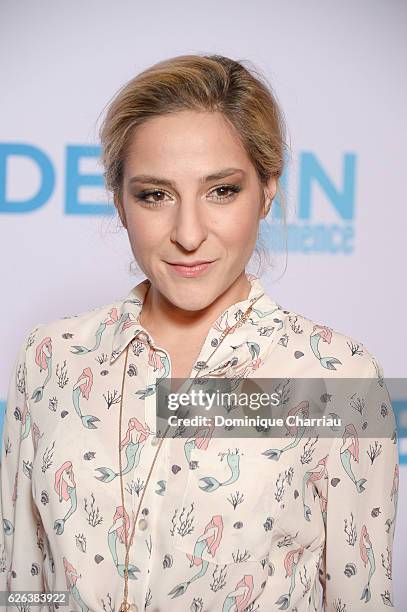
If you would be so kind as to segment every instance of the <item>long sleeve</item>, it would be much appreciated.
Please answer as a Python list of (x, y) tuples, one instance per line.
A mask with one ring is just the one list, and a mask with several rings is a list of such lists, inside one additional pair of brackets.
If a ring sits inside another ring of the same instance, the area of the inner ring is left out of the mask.
[(325, 570), (319, 577), (324, 589), (324, 611), (329, 612), (361, 610), (376, 612), (395, 606), (392, 581), (392, 559), (397, 507), (399, 465), (395, 416), (379, 362), (370, 356), (369, 372), (361, 387), (367, 391), (351, 397), (346, 425), (333, 441), (327, 464), (325, 525), (326, 529)]
[(27, 337), (19, 349), (11, 377), (8, 392), (2, 439), (0, 473), (0, 512), (3, 528), (0, 538), (0, 591), (43, 590), (43, 574), (42, 569), (44, 544), (42, 523), (32, 498), (31, 477), (34, 454), (30, 411), (27, 388), (27, 372), (26, 359)]

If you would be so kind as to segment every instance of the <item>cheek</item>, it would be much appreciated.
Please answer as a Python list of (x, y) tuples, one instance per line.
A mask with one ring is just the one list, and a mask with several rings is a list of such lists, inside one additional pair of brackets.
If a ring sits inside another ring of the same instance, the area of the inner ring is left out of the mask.
[(128, 217), (128, 225), (127, 229), (130, 243), (134, 252), (141, 253), (145, 252), (147, 250), (155, 248), (163, 242), (163, 232), (166, 229), (162, 227), (162, 224), (156, 221), (152, 222), (150, 218), (146, 218), (142, 216), (134, 215)]
[(247, 207), (237, 215), (234, 215), (229, 218), (227, 224), (223, 228), (224, 240), (231, 246), (241, 249), (243, 245), (249, 245), (256, 240), (258, 229), (258, 222), (252, 210)]

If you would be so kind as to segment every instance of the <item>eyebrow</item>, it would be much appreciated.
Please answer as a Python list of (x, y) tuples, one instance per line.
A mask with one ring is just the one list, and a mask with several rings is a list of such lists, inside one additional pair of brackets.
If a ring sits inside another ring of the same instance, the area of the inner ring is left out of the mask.
[[(155, 177), (151, 175), (143, 174), (137, 175), (129, 179), (129, 185), (138, 182), (153, 183), (151, 184), (163, 185), (175, 188), (175, 184), (171, 181), (167, 179), (159, 177)], [(209, 182), (209, 181), (222, 179), (227, 177), (238, 172), (245, 173), (241, 168), (228, 167), (230, 168), (225, 168), (219, 171), (203, 177), (199, 179), (201, 183)]]

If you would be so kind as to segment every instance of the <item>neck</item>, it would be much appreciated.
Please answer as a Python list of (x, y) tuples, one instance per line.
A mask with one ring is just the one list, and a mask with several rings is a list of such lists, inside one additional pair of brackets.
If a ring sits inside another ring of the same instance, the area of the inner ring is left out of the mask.
[(207, 332), (216, 319), (232, 304), (247, 299), (251, 288), (245, 272), (242, 273), (233, 284), (207, 307), (198, 311), (190, 311), (175, 306), (151, 284), (145, 297), (140, 317), (140, 322), (147, 330), (151, 329), (154, 338), (157, 334), (153, 330), (160, 330), (160, 335), (175, 339), (177, 334), (185, 332), (201, 334)]

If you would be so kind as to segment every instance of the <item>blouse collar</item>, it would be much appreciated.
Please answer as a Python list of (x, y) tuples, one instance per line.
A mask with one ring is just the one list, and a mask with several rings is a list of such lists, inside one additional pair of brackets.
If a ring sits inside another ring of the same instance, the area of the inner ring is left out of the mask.
[[(117, 321), (113, 336), (110, 360), (110, 365), (124, 351), (131, 340), (141, 331), (148, 337), (152, 347), (154, 344), (150, 335), (140, 323), (139, 319), (146, 294), (151, 284), (150, 280), (147, 278), (132, 288), (117, 310)], [(223, 311), (210, 328), (201, 351), (201, 357), (206, 355), (205, 348), (212, 351), (223, 331), (236, 322), (252, 302), (256, 301), (256, 308), (263, 308), (270, 312), (270, 309), (277, 310), (282, 308), (268, 296), (259, 278), (246, 272), (246, 277), (251, 286), (248, 297), (231, 305)], [(241, 327), (242, 331), (249, 323), (245, 322)]]

